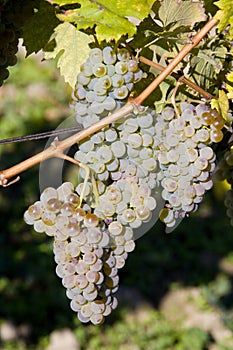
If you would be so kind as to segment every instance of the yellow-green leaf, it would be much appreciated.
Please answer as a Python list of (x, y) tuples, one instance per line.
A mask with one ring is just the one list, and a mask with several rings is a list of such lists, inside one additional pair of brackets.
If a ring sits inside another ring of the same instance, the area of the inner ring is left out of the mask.
[(56, 27), (55, 32), (55, 37), (56, 45), (53, 51), (49, 51), (45, 52), (45, 59), (58, 58), (58, 67), (66, 82), (73, 88), (74, 88), (79, 70), (81, 64), (87, 59), (90, 49), (88, 45), (90, 42), (90, 37), (87, 35), (77, 30), (72, 24), (68, 23), (62, 23)]
[(206, 20), (205, 12), (201, 1), (194, 2), (191, 0), (180, 1), (174, 0), (163, 0), (159, 9), (159, 17), (165, 27), (169, 26), (169, 30), (173, 30), (178, 27), (185, 26), (192, 28), (196, 22), (198, 22)]
[(230, 39), (233, 39), (233, 1), (231, 0), (220, 0), (214, 3), (220, 10), (218, 10), (215, 16), (215, 18), (219, 20), (218, 28), (220, 32), (224, 30), (228, 26), (230, 25), (229, 29), (229, 33)]
[(227, 122), (228, 120), (229, 102), (227, 94), (222, 90), (219, 90), (219, 95), (218, 99), (212, 99), (211, 102), (211, 107), (217, 109), (217, 110), (223, 119), (224, 118)]
[[(139, 1), (137, 0), (118, 0), (114, 1), (104, 0), (95, 1), (87, 0), (78, 0), (76, 5), (81, 5), (76, 8), (68, 10), (58, 14), (58, 18), (63, 21), (74, 22), (77, 26), (78, 29), (86, 29), (95, 27), (97, 38), (100, 42), (104, 40), (109, 41), (114, 39), (119, 40), (122, 35), (127, 35), (131, 37), (136, 33), (137, 23), (145, 18), (149, 14), (154, 1), (150, 0)], [(55, 0), (51, 2), (61, 5), (72, 3), (74, 1)]]

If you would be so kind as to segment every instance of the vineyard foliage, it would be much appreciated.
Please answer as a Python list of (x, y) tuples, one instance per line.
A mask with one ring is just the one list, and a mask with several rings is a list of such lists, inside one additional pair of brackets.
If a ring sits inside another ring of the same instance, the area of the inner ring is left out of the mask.
[[(198, 210), (206, 192), (212, 188), (214, 179), (226, 180), (228, 188), (225, 198), (226, 214), (233, 225), (233, 150), (232, 146), (233, 52), (233, 12), (231, 0), (220, 0), (215, 2), (208, 0), (159, 0), (155, 1), (119, 0), (114, 2), (89, 0), (40, 0), (24, 1), (5, 0), (0, 2), (0, 84), (4, 84), (9, 74), (8, 67), (17, 64), (18, 39), (22, 38), (27, 56), (42, 50), (44, 60), (54, 59), (71, 93), (71, 106), (82, 131), (62, 141), (54, 139), (50, 147), (36, 157), (30, 158), (21, 164), (0, 172), (0, 184), (7, 187), (13, 177), (44, 159), (57, 157), (77, 165), (77, 178), (75, 183), (65, 182), (56, 189), (51, 187), (44, 189), (39, 200), (29, 207), (24, 216), (25, 221), (37, 231), (54, 237), (54, 252), (57, 265), (56, 272), (62, 280), (73, 311), (77, 312), (80, 321), (101, 324), (117, 305), (117, 300), (114, 294), (118, 289), (119, 279), (118, 272), (124, 265), (129, 253), (135, 249), (135, 239), (148, 231), (158, 218), (165, 224), (167, 232), (171, 231), (189, 214)], [(78, 149), (73, 158), (66, 154), (65, 150), (78, 143)]]

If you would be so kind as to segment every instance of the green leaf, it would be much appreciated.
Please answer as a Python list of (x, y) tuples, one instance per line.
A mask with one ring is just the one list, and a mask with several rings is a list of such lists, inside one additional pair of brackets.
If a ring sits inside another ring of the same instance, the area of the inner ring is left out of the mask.
[(212, 99), (211, 102), (211, 106), (212, 108), (216, 108), (223, 119), (224, 118), (227, 122), (228, 120), (229, 102), (227, 95), (223, 90), (219, 90), (219, 95), (218, 99)]
[(194, 79), (195, 83), (211, 93), (216, 94), (218, 89), (221, 85), (221, 80), (218, 78), (224, 68), (224, 64), (226, 60), (228, 49), (228, 43), (220, 38), (217, 33), (215, 28), (209, 35), (206, 39), (206, 41), (202, 47), (196, 48), (192, 51), (190, 60), (189, 61), (190, 68), (189, 72), (190, 76)]
[[(63, 21), (74, 22), (77, 26), (78, 29), (86, 29), (95, 27), (97, 39), (100, 41), (104, 40), (109, 41), (114, 39), (119, 40), (122, 35), (128, 35), (131, 37), (136, 33), (137, 23), (145, 18), (149, 14), (154, 1), (152, 0), (141, 1), (135, 0), (116, 1), (102, 0), (98, 1), (84, 0), (80, 0), (75, 3), (82, 5), (76, 8), (65, 11), (58, 15), (58, 18)], [(56, 0), (51, 2), (61, 5), (69, 4), (74, 2), (68, 0), (66, 1)]]
[(37, 52), (45, 47), (49, 40), (53, 32), (55, 27), (59, 24), (59, 20), (57, 18), (55, 14), (54, 7), (49, 4), (45, 2), (40, 1), (37, 9), (33, 16), (29, 17), (25, 22), (22, 29), (22, 33), (25, 47), (27, 51), (27, 56), (34, 52)]
[(232, 0), (220, 0), (214, 3), (220, 10), (218, 10), (215, 16), (215, 18), (219, 20), (218, 28), (220, 32), (224, 30), (229, 24), (230, 26), (229, 31), (229, 35), (230, 39), (233, 39), (233, 5)]
[(57, 65), (66, 82), (74, 89), (80, 65), (87, 59), (90, 49), (88, 45), (91, 41), (89, 36), (77, 30), (72, 24), (68, 23), (61, 23), (55, 30), (55, 37), (56, 45), (54, 50), (45, 52), (45, 59), (49, 59), (57, 57), (58, 61)]
[(201, 2), (194, 2), (191, 0), (180, 1), (174, 0), (163, 0), (160, 7), (158, 12), (159, 18), (162, 22), (164, 27), (169, 27), (169, 30), (173, 30), (178, 27), (184, 26), (184, 27), (188, 26), (188, 27), (192, 28), (196, 22), (205, 21), (206, 19), (205, 11)]

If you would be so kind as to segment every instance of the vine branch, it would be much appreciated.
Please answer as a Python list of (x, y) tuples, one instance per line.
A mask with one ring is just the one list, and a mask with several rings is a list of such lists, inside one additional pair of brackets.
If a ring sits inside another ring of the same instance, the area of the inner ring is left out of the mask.
[(186, 44), (181, 50), (178, 54), (168, 65), (152, 82), (141, 94), (134, 99), (134, 103), (139, 106), (158, 86), (166, 77), (172, 73), (172, 72), (176, 67), (193, 48), (198, 45), (198, 44), (205, 36), (218, 22), (215, 18), (211, 18), (205, 25), (192, 39), (192, 41)]
[[(212, 99), (214, 96), (207, 92), (203, 89), (190, 80), (184, 77), (185, 76), (180, 76), (178, 73), (172, 72), (173, 73), (169, 74), (181, 83), (184, 83), (190, 87), (194, 90), (201, 94), (207, 101)], [(142, 56), (140, 56), (139, 59), (141, 62), (156, 69), (160, 71), (164, 71), (165, 69), (165, 67)]]
[(62, 152), (81, 140), (86, 138), (91, 135), (110, 124), (127, 115), (132, 112), (141, 105), (146, 98), (152, 93), (167, 76), (170, 75), (175, 68), (182, 60), (202, 39), (218, 22), (215, 18), (211, 18), (205, 25), (192, 39), (192, 42), (186, 44), (175, 58), (170, 63), (139, 96), (133, 99), (130, 99), (123, 107), (87, 128), (73, 135), (62, 141), (56, 141), (56, 148), (53, 144), (45, 150), (5, 170), (0, 171), (0, 185), (7, 186), (10, 179), (18, 175), (22, 172), (47, 159), (54, 157), (61, 157), (61, 152)]

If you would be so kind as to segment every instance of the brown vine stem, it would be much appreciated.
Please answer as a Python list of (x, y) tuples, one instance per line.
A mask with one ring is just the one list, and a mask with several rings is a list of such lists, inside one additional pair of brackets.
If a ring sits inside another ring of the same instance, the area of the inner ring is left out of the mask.
[(192, 39), (192, 43), (187, 43), (179, 53), (173, 60), (154, 80), (141, 94), (134, 99), (132, 99), (126, 103), (123, 107), (89, 127), (73, 135), (62, 141), (57, 141), (45, 150), (5, 170), (0, 171), (0, 185), (7, 186), (8, 180), (14, 177), (33, 166), (49, 158), (56, 157), (60, 157), (62, 151), (67, 149), (76, 143), (84, 139), (108, 125), (131, 113), (135, 110), (135, 107), (139, 107), (142, 103), (159, 85), (175, 68), (182, 60), (218, 22), (215, 18), (211, 18), (205, 25)]
[[(170, 75), (180, 82), (185, 84), (192, 88), (194, 90), (201, 94), (207, 101), (212, 99), (214, 96), (207, 92), (203, 89), (194, 83), (190, 80), (184, 77), (179, 75), (178, 73), (172, 72)], [(156, 69), (160, 71), (164, 71), (165, 69), (165, 67), (142, 56), (140, 56), (139, 59), (141, 62)]]
[(192, 41), (186, 44), (178, 54), (170, 63), (154, 80), (139, 96), (134, 99), (134, 103), (139, 106), (158, 86), (168, 75), (170, 75), (175, 68), (190, 51), (199, 43), (202, 39), (218, 22), (215, 18), (211, 18), (206, 24), (192, 39)]

